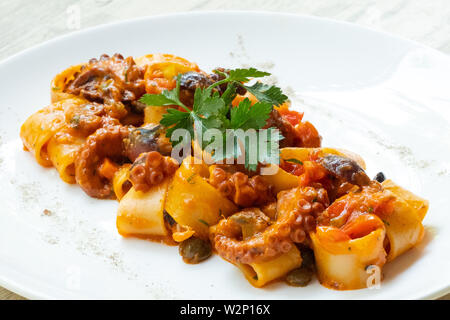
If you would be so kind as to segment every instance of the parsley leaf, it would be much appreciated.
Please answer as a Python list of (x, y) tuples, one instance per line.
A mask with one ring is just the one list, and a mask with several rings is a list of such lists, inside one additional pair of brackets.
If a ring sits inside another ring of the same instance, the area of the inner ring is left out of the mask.
[(144, 94), (139, 100), (140, 102), (145, 104), (149, 106), (169, 106), (173, 105), (180, 106), (188, 112), (191, 111), (179, 100), (180, 85), (180, 81), (181, 75), (177, 76), (176, 88), (172, 90), (165, 90), (160, 94)]
[(281, 89), (275, 86), (272, 86), (258, 82), (251, 86), (247, 86), (243, 85), (242, 86), (255, 96), (258, 100), (270, 103), (274, 105), (278, 106), (285, 102), (288, 97), (282, 93)]
[[(190, 118), (190, 113), (181, 111), (173, 108), (169, 108), (166, 114), (164, 114), (160, 122), (161, 125), (167, 127), (166, 136), (171, 139), (173, 134), (175, 130), (180, 129), (187, 129), (191, 137), (191, 140), (193, 136), (194, 138), (193, 121), (191, 117)], [(185, 139), (182, 137), (180, 137), (179, 140), (171, 140), (173, 146), (178, 145), (181, 141), (185, 141), (190, 139)]]
[(195, 92), (194, 99), (194, 103), (193, 110), (194, 112), (202, 115), (207, 118), (213, 116), (217, 116), (225, 113), (227, 110), (224, 100), (220, 97), (218, 93), (216, 93), (210, 97), (206, 91), (199, 88), (197, 88)]
[(272, 109), (272, 104), (265, 102), (257, 102), (252, 107), (251, 102), (247, 97), (236, 107), (231, 109), (231, 128), (236, 129), (241, 129), (245, 130), (252, 129), (261, 129), (265, 125), (268, 118)]
[(229, 71), (229, 75), (227, 79), (229, 81), (243, 82), (247, 82), (252, 78), (256, 78), (261, 77), (268, 76), (271, 74), (267, 72), (260, 71), (254, 68), (249, 68), (247, 69), (237, 69), (231, 70)]
[(182, 121), (189, 117), (189, 113), (181, 111), (177, 109), (173, 108), (168, 108), (166, 113), (163, 116), (160, 122), (163, 126), (168, 127), (169, 127), (176, 124), (180, 121)]
[[(258, 158), (259, 162), (264, 163), (274, 163), (278, 164), (280, 155), (279, 150), (279, 142), (284, 138), (276, 128), (268, 128), (266, 132), (268, 136), (264, 137), (266, 143), (267, 149), (265, 150), (258, 150)], [(259, 134), (263, 134), (260, 131)], [(259, 139), (263, 139), (260, 136)]]
[(227, 88), (223, 94), (222, 93), (221, 97), (224, 101), (226, 105), (230, 105), (236, 96), (237, 94), (237, 84), (233, 83), (229, 83), (227, 86)]
[(166, 90), (162, 93), (157, 95), (155, 94), (144, 94), (139, 100), (140, 102), (150, 106), (163, 106), (176, 105), (177, 101), (171, 97), (171, 92)]

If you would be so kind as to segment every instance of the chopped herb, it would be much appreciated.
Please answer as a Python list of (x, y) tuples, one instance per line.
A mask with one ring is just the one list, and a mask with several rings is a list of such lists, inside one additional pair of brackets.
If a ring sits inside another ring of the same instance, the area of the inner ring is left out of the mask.
[(292, 158), (290, 159), (284, 159), (284, 161), (289, 162), (295, 163), (298, 164), (303, 165), (303, 162), (299, 160)]
[(258, 280), (258, 276), (256, 275), (254, 275), (253, 278), (254, 280)]
[(60, 87), (55, 86), (53, 87), (52, 88), (53, 91), (57, 91), (61, 89)]
[(388, 221), (384, 220), (382, 220), (384, 224), (387, 224), (385, 225), (390, 226), (390, 223)]
[(210, 226), (207, 222), (201, 219), (198, 219), (198, 221), (202, 223), (208, 227)]
[(109, 79), (106, 81), (101, 83), (100, 88), (103, 92), (107, 92), (105, 91), (109, 90), (110, 85), (112, 85), (114, 81), (113, 79)]
[(128, 68), (127, 66), (124, 70), (124, 81), (125, 83), (128, 82)]
[(373, 213), (374, 210), (373, 207), (369, 207), (368, 210), (369, 213)]
[(80, 116), (78, 115), (76, 115), (72, 117), (70, 121), (70, 122), (76, 129), (79, 125), (80, 121)]
[(196, 184), (194, 183), (196, 182), (191, 180), (195, 177), (196, 173), (194, 173), (186, 179), (187, 182), (191, 184)]

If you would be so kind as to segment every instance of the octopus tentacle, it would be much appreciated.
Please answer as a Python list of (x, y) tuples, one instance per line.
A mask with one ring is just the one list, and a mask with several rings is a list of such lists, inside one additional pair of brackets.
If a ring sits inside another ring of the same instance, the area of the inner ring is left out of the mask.
[(249, 175), (239, 171), (235, 172), (228, 172), (224, 169), (218, 166), (213, 166), (209, 180), (210, 184), (217, 188), (222, 194), (241, 207), (250, 207), (263, 205), (271, 202), (276, 199), (273, 194), (273, 186), (266, 183), (259, 174), (249, 177)]
[[(315, 216), (329, 205), (328, 197), (325, 189), (317, 189), (310, 187), (286, 190), (279, 194), (277, 205), (277, 216), (275, 222), (270, 222), (267, 216), (256, 208), (247, 209), (219, 222), (213, 233), (213, 241), (216, 249), (220, 256), (234, 263), (255, 263), (267, 261), (289, 251), (295, 243), (304, 243), (307, 237), (307, 233), (315, 228)], [(253, 231), (248, 233), (248, 223)]]
[(91, 135), (80, 149), (75, 161), (75, 173), (76, 181), (89, 196), (99, 198), (113, 198), (112, 185), (110, 180), (100, 175), (98, 171), (100, 164), (105, 158), (110, 158), (119, 160), (125, 157), (123, 143), (124, 138), (128, 136), (129, 132), (129, 128), (119, 125), (114, 125), (101, 128)]

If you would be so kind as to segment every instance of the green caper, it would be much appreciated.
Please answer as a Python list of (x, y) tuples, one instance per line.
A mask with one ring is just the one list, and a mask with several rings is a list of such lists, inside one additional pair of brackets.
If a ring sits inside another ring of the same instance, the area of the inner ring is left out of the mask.
[(311, 280), (313, 275), (313, 271), (311, 269), (302, 267), (300, 268), (295, 269), (288, 273), (285, 280), (286, 281), (288, 285), (299, 287), (303, 287), (307, 285)]
[(192, 237), (180, 243), (179, 248), (179, 252), (182, 257), (184, 262), (191, 264), (196, 264), (201, 262), (205, 260), (211, 256), (212, 252), (211, 245), (210, 243), (199, 238)]

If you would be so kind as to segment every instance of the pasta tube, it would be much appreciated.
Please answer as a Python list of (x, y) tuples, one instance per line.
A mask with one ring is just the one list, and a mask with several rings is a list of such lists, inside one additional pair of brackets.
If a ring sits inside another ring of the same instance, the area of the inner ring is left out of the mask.
[(406, 251), (413, 247), (423, 239), (424, 231), (422, 221), (428, 209), (429, 205), (428, 201), (419, 197), (397, 185), (391, 180), (387, 180), (382, 183), (383, 188), (392, 192), (395, 196), (394, 208), (393, 212), (386, 216), (382, 217), (385, 224), (388, 241), (387, 249), (388, 253), (388, 261), (392, 260)]
[(381, 269), (386, 260), (386, 254), (384, 249), (383, 242), (385, 235), (385, 228), (381, 227), (360, 238), (353, 239), (339, 238), (339, 230), (333, 227), (318, 227), (316, 232), (310, 234), (316, 262), (317, 274), (319, 280), (321, 284), (329, 288), (341, 290), (348, 290), (366, 288), (368, 285), (368, 280), (371, 275), (368, 271), (370, 266), (376, 266)]
[(53, 165), (57, 170), (62, 180), (66, 182), (71, 184), (75, 183), (75, 158), (78, 151), (81, 146), (86, 140), (83, 138), (75, 137), (68, 135), (64, 135), (60, 136), (56, 135), (49, 141), (47, 148), (48, 154), (51, 161)]
[(114, 174), (113, 183), (113, 189), (116, 196), (119, 201), (120, 201), (129, 190), (131, 186), (131, 184), (129, 181), (130, 170), (131, 164), (125, 164), (120, 167), (120, 169)]
[(287, 274), (290, 271), (301, 266), (302, 260), (300, 253), (296, 246), (292, 246), (291, 250), (284, 254), (272, 260), (260, 263), (244, 264), (239, 263), (235, 265), (241, 270), (248, 281), (255, 287), (261, 287), (272, 281), (280, 278)]
[(59, 101), (48, 106), (31, 115), (23, 124), (20, 131), (20, 136), (26, 149), (30, 151), (35, 157), (38, 163), (47, 167), (52, 166), (52, 161), (49, 156), (47, 146), (52, 137), (65, 126), (65, 110), (73, 105), (81, 105), (86, 101), (82, 99), (66, 99), (68, 100)]
[(161, 183), (152, 187), (149, 191), (145, 192), (137, 191), (132, 187), (120, 201), (118, 211), (116, 224), (119, 233), (123, 236), (137, 236), (157, 239), (168, 237), (168, 232), (165, 226), (164, 217), (164, 206), (166, 198), (167, 189), (170, 182), (168, 178)]
[(66, 86), (70, 81), (74, 79), (76, 74), (81, 71), (81, 69), (84, 64), (78, 64), (80, 65), (75, 65), (68, 68), (63, 71), (55, 76), (52, 80), (51, 85), (51, 101), (52, 103), (67, 99), (75, 98), (76, 96), (72, 94), (64, 92)]
[[(284, 160), (295, 159), (299, 161), (303, 161), (310, 160), (311, 157), (323, 157), (329, 154), (334, 154), (349, 158), (355, 161), (365, 170), (365, 162), (359, 155), (343, 149), (321, 148), (293, 148), (282, 148), (280, 151), (280, 158)], [(272, 169), (275, 174), (269, 175), (264, 175), (263, 178), (270, 184), (274, 185), (274, 191), (277, 193), (281, 191), (297, 187), (299, 183), (298, 176), (291, 174), (280, 168), (276, 168), (272, 164)]]
[(215, 225), (222, 217), (226, 217), (237, 211), (237, 207), (229, 200), (225, 197), (215, 188), (206, 181), (209, 174), (208, 167), (203, 164), (194, 164), (192, 156), (184, 160), (175, 174), (172, 182), (169, 187), (165, 209), (177, 223), (183, 227), (190, 228), (195, 231), (197, 236), (207, 239), (209, 235), (209, 226)]
[(326, 148), (296, 148), (293, 147), (289, 148), (282, 148), (280, 151), (280, 157), (283, 159), (296, 159), (302, 161), (307, 160), (314, 155), (318, 157), (323, 157), (327, 155), (332, 154), (342, 156), (356, 161), (361, 168), (365, 169), (366, 167), (364, 160), (357, 154), (347, 150), (342, 149)]

